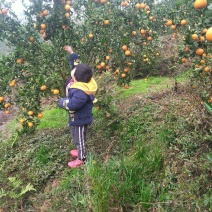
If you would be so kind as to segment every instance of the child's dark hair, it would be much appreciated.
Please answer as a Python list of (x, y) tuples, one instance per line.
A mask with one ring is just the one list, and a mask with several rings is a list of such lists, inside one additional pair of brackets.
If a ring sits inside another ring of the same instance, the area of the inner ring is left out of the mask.
[(83, 82), (88, 83), (91, 79), (93, 75), (93, 73), (91, 67), (85, 64), (80, 64), (76, 66), (76, 69), (74, 75), (77, 81), (79, 82)]

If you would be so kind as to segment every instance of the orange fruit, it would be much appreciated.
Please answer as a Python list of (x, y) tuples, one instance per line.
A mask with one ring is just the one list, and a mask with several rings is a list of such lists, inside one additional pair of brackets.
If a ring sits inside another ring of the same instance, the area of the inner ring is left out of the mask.
[(182, 20), (181, 22), (181, 26), (185, 26), (187, 22), (186, 20)]
[(125, 67), (123, 71), (126, 73), (131, 69), (129, 67)]
[(129, 89), (129, 85), (127, 83), (124, 87), (125, 89)]
[(150, 35), (148, 38), (147, 36), (147, 41), (152, 41), (152, 37)]
[(34, 41), (34, 38), (33, 37), (29, 37), (29, 41), (32, 42)]
[(138, 9), (141, 9), (141, 5), (142, 4), (138, 3), (134, 6)]
[(30, 116), (32, 116), (34, 112), (32, 110), (28, 111), (27, 115), (28, 114)]
[(125, 54), (127, 56), (131, 55), (131, 53), (128, 49), (127, 51), (126, 49)]
[(8, 115), (10, 112), (9, 110), (6, 110), (5, 113), (6, 114)]
[(42, 118), (43, 116), (43, 114), (42, 113), (38, 113), (37, 116), (38, 118)]
[(2, 95), (0, 98), (0, 104), (3, 100), (4, 102), (4, 97)]
[(171, 29), (175, 30), (176, 29), (176, 25), (171, 25)]
[(187, 46), (186, 46), (183, 51), (186, 52), (190, 51), (189, 50), (189, 47)]
[(42, 16), (47, 16), (48, 15), (48, 11), (47, 10), (43, 10), (42, 12)]
[(200, 56), (201, 55), (205, 52), (204, 51), (202, 48), (198, 48), (196, 51), (196, 54)]
[(104, 20), (104, 25), (109, 25), (109, 20)]
[(46, 24), (42, 23), (40, 26), (41, 29), (46, 29)]
[(205, 67), (204, 70), (204, 72), (210, 72), (210, 67)]
[(196, 34), (192, 34), (192, 40), (198, 40), (198, 35)]
[(128, 2), (126, 1), (125, 1), (120, 4), (123, 6), (127, 6)]
[(142, 34), (146, 34), (146, 30), (145, 29), (141, 29), (140, 32)]
[(18, 58), (16, 61), (16, 63), (20, 64), (21, 62), (22, 64), (23, 60), (22, 58)]
[(204, 28), (201, 33), (204, 35), (207, 31), (207, 28)]
[(84, 36), (82, 39), (82, 42), (86, 42), (86, 38)]
[(205, 40), (205, 37), (204, 36), (200, 36), (200, 37), (199, 41), (202, 42), (206, 41)]
[(143, 10), (146, 6), (146, 4), (142, 3), (140, 5), (141, 10), (142, 8)]
[(206, 35), (206, 37), (207, 41), (212, 42), (212, 27), (211, 27), (207, 30)]
[(107, 70), (111, 69), (109, 68), (111, 67), (107, 65), (105, 68)]
[(93, 39), (91, 38), (93, 38), (93, 34), (90, 33), (89, 36), (89, 38)]
[(204, 64), (205, 62), (205, 60), (200, 60), (200, 64)]
[(65, 13), (65, 17), (67, 18), (70, 18), (70, 13), (66, 12), (68, 13)]
[(122, 48), (123, 51), (126, 51), (128, 49), (127, 45), (123, 45)]
[(52, 91), (54, 95), (60, 94), (58, 93), (61, 92), (57, 89), (53, 89), (53, 91)]
[(132, 36), (136, 36), (137, 34), (137, 32), (136, 31), (132, 31)]
[(70, 11), (71, 8), (69, 4), (66, 4), (64, 7), (64, 8), (66, 11)]
[(97, 69), (101, 69), (103, 67), (101, 65), (97, 65)]
[(40, 89), (40, 90), (44, 91), (48, 88), (47, 87), (46, 85), (42, 85)]
[(110, 60), (110, 56), (106, 56), (106, 60)]
[(125, 78), (126, 76), (125, 72), (124, 74), (123, 72), (121, 75), (122, 78)]
[(118, 74), (119, 73), (119, 69), (115, 69), (117, 70), (113, 73)]
[(24, 119), (20, 119), (19, 123), (22, 124), (24, 124), (25, 119), (24, 121)]
[(102, 68), (105, 67), (105, 63), (103, 62), (101, 62), (100, 65)]
[(29, 128), (31, 128), (35, 125), (31, 122), (29, 122), (27, 123)]
[(203, 9), (207, 6), (207, 0), (196, 0), (194, 3), (194, 8), (198, 10)]
[(106, 2), (106, 0), (100, 0), (101, 5), (102, 4), (105, 4)]
[(167, 26), (171, 26), (172, 24), (172, 20), (167, 20), (165, 24)]
[(11, 106), (11, 104), (9, 103), (7, 103), (3, 106), (6, 108), (12, 107)]
[(182, 63), (187, 63), (187, 59), (185, 58), (183, 58), (181, 59)]

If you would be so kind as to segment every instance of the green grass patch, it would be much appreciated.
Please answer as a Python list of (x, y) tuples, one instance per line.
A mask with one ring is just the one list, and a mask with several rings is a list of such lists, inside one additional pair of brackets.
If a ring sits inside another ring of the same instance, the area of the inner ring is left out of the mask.
[(43, 114), (43, 118), (42, 118), (38, 127), (38, 129), (42, 129), (46, 128), (51, 129), (62, 128), (68, 125), (68, 112), (66, 110), (58, 108), (54, 108), (48, 109), (50, 108), (45, 108)]
[(120, 94), (120, 99), (124, 99), (129, 97), (133, 95), (139, 94), (147, 92), (152, 92), (160, 90), (164, 88), (170, 87), (174, 85), (174, 78), (173, 80), (169, 80), (171, 79), (167, 77), (148, 77), (150, 78), (144, 79), (134, 80), (130, 82), (130, 86), (129, 89), (119, 88), (117, 90)]

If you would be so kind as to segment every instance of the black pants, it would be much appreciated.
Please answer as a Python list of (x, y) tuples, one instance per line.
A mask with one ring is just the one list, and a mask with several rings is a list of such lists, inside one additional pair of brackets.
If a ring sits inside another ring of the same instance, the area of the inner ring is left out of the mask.
[(85, 163), (86, 159), (86, 148), (85, 141), (86, 139), (87, 125), (82, 125), (84, 126), (70, 126), (70, 131), (73, 139), (78, 151), (78, 159), (84, 161)]

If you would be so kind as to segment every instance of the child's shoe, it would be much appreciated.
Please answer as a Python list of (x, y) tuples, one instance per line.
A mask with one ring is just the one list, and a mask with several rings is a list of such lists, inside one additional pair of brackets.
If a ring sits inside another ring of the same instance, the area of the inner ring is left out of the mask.
[(71, 150), (70, 153), (71, 156), (74, 157), (78, 157), (78, 150)]
[(70, 168), (76, 168), (84, 164), (85, 163), (81, 160), (80, 160), (77, 158), (76, 160), (72, 161), (69, 162), (68, 165)]

